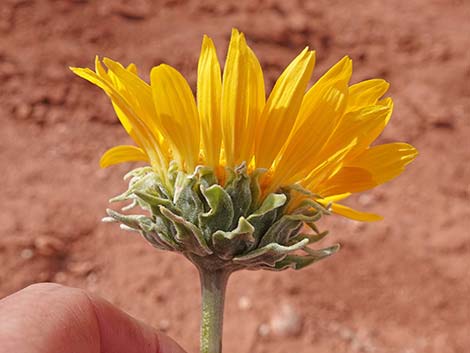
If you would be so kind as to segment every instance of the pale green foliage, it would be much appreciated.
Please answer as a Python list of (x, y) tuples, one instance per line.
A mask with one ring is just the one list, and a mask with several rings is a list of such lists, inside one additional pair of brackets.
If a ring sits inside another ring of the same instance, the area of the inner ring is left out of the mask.
[[(262, 171), (258, 170), (248, 175), (245, 165), (228, 171), (229, 176), (224, 186), (218, 185), (216, 176), (209, 168), (198, 167), (192, 175), (177, 171), (173, 164), (169, 170), (169, 183), (165, 185), (151, 168), (147, 167), (134, 170), (128, 174), (130, 178), (129, 189), (123, 194), (112, 199), (111, 202), (129, 200), (133, 202), (126, 209), (138, 206), (147, 211), (148, 215), (124, 215), (109, 209), (106, 221), (118, 221), (124, 229), (138, 231), (155, 247), (160, 249), (180, 252), (196, 263), (214, 264), (217, 268), (226, 267), (231, 271), (245, 268), (279, 270), (290, 268), (299, 269), (331, 255), (339, 249), (338, 245), (318, 250), (309, 249), (308, 245), (322, 239), (328, 232), (320, 233), (314, 223), (329, 211), (314, 201), (305, 202), (295, 209), (287, 213), (289, 199), (292, 192), (300, 192), (298, 186), (272, 193), (261, 199), (258, 178)], [(305, 225), (309, 226), (314, 232), (303, 232)]]

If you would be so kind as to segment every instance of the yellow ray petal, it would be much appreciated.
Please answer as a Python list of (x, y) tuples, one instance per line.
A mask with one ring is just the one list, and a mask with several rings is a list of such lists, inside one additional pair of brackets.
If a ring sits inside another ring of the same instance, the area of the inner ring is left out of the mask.
[[(299, 128), (310, 115), (315, 108), (324, 93), (332, 87), (337, 86), (347, 86), (352, 74), (352, 60), (347, 56), (345, 56), (325, 73), (306, 93), (302, 102), (298, 117), (295, 124), (294, 129)], [(347, 92), (348, 88), (346, 88)]]
[[(378, 138), (383, 131), (387, 125), (392, 115), (394, 106), (393, 101), (390, 97), (377, 103), (376, 107), (384, 107), (386, 110), (380, 110), (380, 109), (376, 111), (370, 110), (369, 119), (366, 118), (367, 122), (364, 128), (364, 132), (359, 140), (357, 145), (351, 152), (347, 157), (347, 160), (351, 160), (364, 151)], [(364, 112), (368, 112), (368, 108), (364, 108)]]
[(222, 117), (222, 135), (225, 154), (227, 165), (231, 167), (244, 161), (249, 164), (253, 154), (255, 127), (259, 116), (264, 106), (264, 82), (262, 72), (258, 61), (247, 45), (244, 36), (235, 29), (233, 29), (226, 60), (223, 76), (221, 105)]
[(281, 75), (277, 81), (269, 97), (260, 119), (257, 129), (257, 137), (255, 154), (257, 167), (265, 168), (269, 168), (284, 144), (291, 131), (300, 108), (305, 91), (313, 70), (315, 61), (315, 53), (305, 48), (289, 65)]
[(345, 56), (340, 60), (328, 70), (325, 74), (320, 77), (314, 85), (310, 88), (306, 94), (306, 103), (311, 102), (312, 99), (317, 93), (320, 87), (330, 86), (329, 81), (336, 81), (340, 78), (346, 77), (348, 82), (352, 74), (352, 61), (349, 56)]
[(343, 193), (345, 194), (333, 195), (325, 197), (322, 199), (321, 199), (317, 201), (322, 201), (324, 204), (333, 203), (343, 200), (351, 196), (351, 193)]
[(362, 212), (340, 204), (334, 203), (331, 206), (331, 211), (335, 213), (351, 219), (353, 220), (365, 222), (372, 222), (382, 220), (383, 218), (382, 216), (372, 213)]
[(352, 149), (353, 149), (357, 142), (357, 139), (355, 139), (349, 143), (349, 144), (326, 159), (320, 163), (320, 164), (307, 174), (307, 175), (301, 182), (305, 187), (313, 192), (313, 193), (318, 194), (319, 186), (326, 180), (330, 178), (338, 172), (342, 167), (344, 163), (345, 158)]
[(151, 74), (151, 83), (154, 102), (158, 123), (163, 129), (166, 138), (170, 141), (175, 158), (179, 164), (180, 168), (193, 171), (198, 161), (200, 137), (200, 127), (199, 118), (193, 94), (185, 78), (175, 69), (168, 65), (162, 64), (152, 69)]
[(98, 76), (99, 76), (103, 79), (109, 82), (110, 80), (106, 70), (103, 66), (98, 56), (95, 56), (95, 71)]
[[(148, 121), (144, 124), (148, 125), (149, 119), (145, 119), (145, 114), (142, 110), (142, 105), (138, 103), (139, 97), (143, 97), (146, 95), (141, 95), (137, 92), (133, 92), (132, 88), (126, 84), (126, 81), (124, 77), (120, 76), (116, 69), (120, 69), (125, 71), (120, 64), (116, 63), (115, 71), (110, 69), (107, 72), (101, 63), (98, 60), (95, 64), (96, 71), (116, 92), (127, 104), (139, 121), (143, 119)], [(111, 99), (113, 107), (119, 119), (128, 120), (127, 116), (113, 99)], [(127, 127), (123, 124), (127, 132), (131, 134)], [(107, 59), (109, 65), (112, 66), (109, 59)], [(149, 126), (149, 130), (153, 130), (151, 126)], [(150, 133), (154, 136), (159, 134)], [(141, 143), (137, 143), (138, 145), (142, 145)]]
[[(280, 158), (275, 167), (276, 178), (280, 184), (287, 184), (298, 181), (323, 162), (317, 158), (325, 143), (329, 139), (346, 107), (348, 89), (347, 85), (351, 75), (351, 63), (349, 59), (344, 59), (323, 76), (330, 79), (321, 78), (321, 84), (315, 84), (305, 96), (294, 129), (280, 154)], [(331, 77), (331, 72), (337, 72), (337, 77)], [(337, 70), (338, 65), (342, 70)]]
[(370, 80), (366, 80), (350, 86), (349, 91), (348, 106), (347, 110), (351, 111), (359, 108), (371, 105), (376, 104), (379, 98), (385, 94), (389, 87), (389, 83), (382, 79), (372, 79)]
[(138, 75), (138, 71), (137, 66), (133, 63), (129, 64), (126, 68), (126, 70), (127, 70), (132, 73), (136, 75)]
[(198, 66), (197, 89), (197, 104), (201, 121), (201, 134), (203, 150), (208, 166), (217, 167), (219, 163), (222, 136), (221, 133), (220, 110), (221, 88), (221, 71), (215, 47), (212, 40), (204, 34)]
[[(243, 161), (247, 161), (248, 166), (253, 159), (255, 148), (255, 138), (260, 117), (261, 114), (264, 109), (266, 101), (266, 96), (263, 72), (258, 59), (252, 49), (246, 45), (249, 66), (248, 75), (248, 81), (252, 87), (251, 107), (249, 107), (250, 113), (244, 126), (239, 127), (246, 130), (237, 130), (236, 135), (236, 141), (242, 141), (240, 147), (239, 158), (235, 160), (237, 164)], [(250, 131), (249, 135), (246, 131)]]
[(124, 162), (141, 161), (149, 162), (149, 159), (144, 150), (138, 147), (130, 145), (119, 145), (121, 146), (116, 146), (109, 149), (103, 154), (100, 160), (100, 164), (101, 168), (105, 168), (109, 166)]
[[(88, 69), (70, 68), (75, 74), (85, 79), (103, 89), (107, 95), (111, 98), (111, 94), (107, 92), (113, 85), (109, 76), (105, 69), (101, 63), (97, 55), (95, 58), (95, 73)], [(112, 100), (112, 103), (119, 120), (126, 131), (138, 145), (142, 145), (134, 131), (132, 125), (127, 116), (122, 112), (116, 104)], [(117, 95), (119, 93), (116, 91)]]
[(370, 173), (377, 184), (382, 184), (394, 178), (403, 172), (406, 166), (414, 160), (418, 153), (414, 147), (405, 143), (391, 143), (376, 146), (368, 149), (353, 160), (348, 163), (348, 167), (353, 167), (365, 169)]
[(325, 197), (333, 195), (358, 192), (370, 189), (378, 185), (370, 172), (362, 168), (348, 167), (343, 167), (332, 177), (327, 180), (317, 187), (316, 192), (320, 195)]
[(384, 128), (388, 123), (391, 117), (393, 110), (394, 105), (393, 102), (392, 98), (389, 97), (378, 101), (377, 104), (377, 105), (386, 106), (390, 107), (390, 110), (389, 114), (386, 119)]
[(131, 102), (141, 119), (144, 119), (147, 125), (152, 126), (152, 129), (156, 137), (160, 138), (158, 131), (159, 127), (155, 125), (155, 111), (152, 98), (152, 94), (150, 86), (144, 81), (134, 74), (131, 69), (126, 69), (120, 64), (108, 58), (104, 58), (103, 61), (110, 71), (108, 72), (116, 86), (126, 98), (130, 102)]
[(113, 103), (117, 107), (118, 115), (123, 125), (135, 142), (145, 149), (153, 164), (161, 165), (155, 153), (158, 147), (154, 138), (151, 132), (144, 122), (140, 120), (133, 108), (129, 103), (112, 85), (90, 69), (76, 68), (70, 68), (74, 73), (101, 88), (111, 99)]
[[(103, 61), (109, 69), (108, 76), (117, 89), (131, 105), (138, 116), (150, 130), (157, 147), (156, 150), (162, 169), (168, 166), (171, 155), (168, 144), (161, 132), (163, 129), (157, 118), (153, 102), (151, 87), (137, 75), (137, 69), (134, 64), (130, 64), (126, 69), (119, 63), (105, 57)], [(118, 110), (115, 106), (116, 113), (119, 114)]]
[(337, 151), (350, 143), (353, 139), (357, 139), (357, 143), (350, 152), (347, 158), (352, 159), (366, 149), (378, 136), (382, 131), (386, 124), (391, 113), (392, 106), (375, 105), (366, 107), (344, 114), (341, 118), (336, 128), (329, 139), (322, 148), (318, 156), (318, 160), (324, 160)]

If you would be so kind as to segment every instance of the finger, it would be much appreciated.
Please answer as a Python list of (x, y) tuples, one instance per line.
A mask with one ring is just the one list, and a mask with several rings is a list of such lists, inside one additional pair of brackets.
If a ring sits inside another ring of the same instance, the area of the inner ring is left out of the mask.
[(96, 315), (100, 329), (101, 336), (102, 353), (185, 353), (174, 341), (147, 325), (131, 317), (108, 302), (100, 298), (94, 297), (90, 297), (95, 310)]
[(28, 287), (0, 301), (0, 353), (20, 352), (25, 353), (140, 353), (185, 353), (182, 349), (170, 339), (159, 333), (149, 326), (139, 322), (102, 299), (90, 296), (83, 290), (70, 288), (54, 284), (37, 284)]

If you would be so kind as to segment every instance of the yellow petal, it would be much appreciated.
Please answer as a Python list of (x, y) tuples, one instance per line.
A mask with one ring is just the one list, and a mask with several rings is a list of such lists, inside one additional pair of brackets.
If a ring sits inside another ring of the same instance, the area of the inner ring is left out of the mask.
[[(136, 75), (130, 70), (126, 69), (119, 63), (105, 57), (103, 61), (110, 71), (107, 73), (112, 75), (112, 79), (116, 86), (129, 102), (131, 102), (141, 119), (145, 119), (146, 123), (151, 126), (154, 122), (155, 111), (152, 99), (152, 94), (150, 86)], [(156, 131), (159, 127), (154, 127)]]
[(234, 161), (236, 165), (244, 161), (249, 165), (253, 158), (255, 146), (255, 137), (260, 116), (264, 108), (266, 101), (263, 71), (258, 59), (253, 51), (246, 43), (244, 35), (241, 33), (242, 45), (246, 45), (246, 53), (248, 62), (247, 81), (250, 87), (249, 100), (251, 102), (247, 107), (249, 112), (246, 116), (246, 121), (242, 125), (240, 120), (238, 126), (235, 132), (235, 140), (238, 145), (235, 150), (235, 157)]
[(140, 120), (138, 114), (134, 111), (134, 107), (117, 91), (115, 87), (101, 77), (90, 69), (76, 68), (70, 68), (74, 73), (101, 88), (111, 99), (113, 103), (117, 108), (118, 116), (126, 130), (136, 143), (145, 149), (153, 164), (159, 164), (160, 162), (156, 154), (157, 147), (153, 136), (149, 128), (144, 122)]
[(383, 107), (384, 110), (372, 108), (364, 108), (359, 111), (366, 113), (364, 118), (367, 122), (363, 129), (364, 129), (358, 142), (358, 144), (352, 152), (348, 157), (348, 160), (352, 159), (361, 153), (373, 143), (379, 136), (387, 125), (391, 117), (393, 110), (393, 100), (389, 98), (377, 103), (376, 107)]
[(343, 216), (353, 220), (365, 222), (372, 222), (382, 220), (383, 218), (382, 216), (372, 213), (362, 212), (340, 204), (334, 203), (331, 206), (331, 211), (335, 213)]
[(197, 104), (201, 121), (202, 144), (205, 157), (209, 166), (215, 167), (219, 164), (221, 144), (222, 137), (221, 133), (220, 110), (221, 88), (221, 70), (213, 40), (204, 35), (198, 66), (197, 91)]
[[(350, 58), (342, 60), (331, 69), (308, 92), (304, 98), (294, 129), (284, 147), (279, 154), (279, 160), (276, 164), (274, 173), (276, 179), (281, 180), (279, 184), (288, 184), (302, 179), (324, 161), (318, 158), (321, 150), (333, 132), (344, 111), (347, 102), (348, 84), (352, 71)], [(334, 77), (331, 72), (336, 73)]]
[(165, 169), (168, 165), (169, 158), (170, 154), (166, 143), (159, 132), (159, 128), (155, 123), (155, 113), (153, 105), (150, 86), (131, 71), (137, 70), (130, 65), (127, 70), (120, 64), (107, 58), (103, 60), (109, 69), (107, 73), (98, 58), (95, 59), (96, 76), (114, 92), (110, 95), (113, 106), (118, 117), (121, 121), (125, 129), (138, 145), (144, 148), (151, 159), (153, 165)]
[(370, 173), (377, 184), (382, 184), (394, 178), (403, 172), (406, 166), (414, 160), (418, 153), (414, 147), (405, 143), (390, 143), (376, 146), (368, 149), (353, 160), (349, 162), (347, 166), (365, 169)]
[(329, 86), (331, 81), (337, 81), (340, 79), (346, 78), (348, 82), (352, 74), (352, 60), (347, 56), (345, 56), (340, 60), (328, 70), (325, 74), (320, 77), (317, 81), (309, 90), (306, 95), (307, 101), (310, 101), (316, 94), (321, 87)]
[[(260, 116), (264, 108), (266, 101), (266, 96), (263, 72), (258, 59), (252, 49), (248, 46), (246, 46), (249, 66), (248, 75), (248, 82), (251, 82), (251, 104), (249, 108), (250, 113), (244, 125), (240, 125), (235, 134), (235, 141), (240, 141), (240, 151), (234, 155), (238, 157), (234, 159), (236, 165), (246, 160), (247, 165), (253, 165), (254, 158), (256, 132)], [(250, 130), (250, 134), (246, 132)]]
[[(151, 88), (148, 84), (137, 75), (137, 69), (134, 64), (130, 64), (126, 69), (119, 63), (104, 57), (104, 62), (109, 69), (108, 75), (118, 91), (131, 105), (141, 121), (143, 121), (149, 128), (156, 146), (155, 151), (159, 158), (161, 167), (165, 169), (168, 166), (170, 155), (168, 143), (163, 136), (161, 132), (163, 129), (156, 115), (153, 100)], [(119, 113), (115, 107), (116, 112)]]
[(246, 161), (248, 165), (253, 157), (255, 129), (256, 124), (265, 102), (264, 83), (262, 72), (258, 60), (246, 43), (244, 36), (235, 29), (233, 29), (231, 39), (229, 45), (223, 76), (221, 105), (222, 117), (222, 135), (226, 161), (228, 166), (233, 167), (241, 162)]
[[(80, 68), (70, 67), (71, 71), (78, 76), (94, 84), (100, 88), (111, 98), (114, 96), (119, 96), (119, 94), (114, 88), (106, 79), (108, 75), (96, 57), (95, 64), (97, 73), (87, 68)], [(128, 134), (139, 144), (139, 141), (136, 141), (136, 137), (133, 131), (133, 127), (128, 117), (123, 114), (118, 114), (118, 118)]]
[(345, 158), (352, 149), (353, 149), (357, 142), (357, 139), (355, 139), (349, 143), (349, 144), (326, 159), (311, 171), (301, 182), (305, 187), (313, 192), (313, 193), (318, 194), (319, 187), (324, 181), (329, 179), (331, 176), (336, 174), (342, 167), (344, 163)]
[(349, 88), (348, 109), (349, 111), (357, 109), (363, 107), (376, 104), (379, 98), (383, 96), (389, 87), (389, 83), (382, 79), (373, 79), (369, 80), (363, 81), (353, 85)]
[(392, 98), (389, 97), (378, 101), (377, 104), (377, 105), (386, 106), (390, 107), (390, 111), (385, 122), (385, 126), (387, 125), (391, 117), (393, 110), (393, 106), (394, 106)]
[(199, 154), (200, 132), (199, 116), (197, 110), (193, 94), (185, 78), (175, 69), (168, 65), (162, 64), (152, 69), (151, 74), (151, 83), (156, 113), (159, 125), (163, 128), (164, 135), (171, 143), (175, 158), (179, 164), (180, 168), (185, 168), (189, 171), (193, 171), (198, 161)]
[(100, 160), (100, 164), (101, 168), (105, 168), (111, 165), (114, 165), (119, 163), (137, 161), (142, 161), (149, 162), (149, 159), (144, 150), (138, 147), (130, 145), (123, 145), (119, 146), (116, 146), (109, 149), (104, 153)]
[(281, 75), (277, 81), (269, 97), (262, 114), (257, 129), (257, 133), (256, 150), (255, 154), (257, 167), (265, 168), (269, 168), (284, 144), (291, 131), (300, 108), (305, 91), (313, 70), (315, 61), (315, 53), (305, 48), (290, 64)]
[(110, 80), (107, 73), (100, 60), (98, 56), (95, 56), (95, 71), (98, 76), (107, 81), (109, 81)]
[(319, 160), (324, 160), (334, 153), (348, 144), (354, 139), (357, 139), (357, 143), (348, 156), (348, 159), (351, 159), (364, 151), (375, 140), (385, 127), (391, 113), (392, 106), (374, 105), (349, 112), (342, 116), (336, 128), (327, 142), (326, 142), (318, 156)]
[(305, 119), (308, 119), (312, 111), (314, 111), (319, 101), (326, 91), (331, 89), (331, 87), (336, 87), (340, 86), (342, 90), (345, 84), (346, 86), (346, 91), (348, 91), (347, 85), (352, 75), (352, 60), (347, 56), (345, 56), (325, 73), (306, 93), (302, 102), (298, 117), (295, 124), (294, 129), (299, 128), (303, 124)]
[(133, 63), (129, 64), (126, 68), (126, 70), (127, 70), (132, 73), (136, 75), (138, 75), (138, 71), (137, 66)]
[(362, 168), (348, 167), (343, 167), (332, 177), (328, 179), (320, 185), (319, 185), (315, 191), (320, 195), (325, 197), (333, 195), (358, 192), (370, 189), (378, 185), (370, 172)]
[(345, 199), (352, 195), (350, 194), (352, 193), (343, 193), (345, 194), (334, 195), (328, 196), (318, 200), (325, 204), (332, 203), (334, 203)]

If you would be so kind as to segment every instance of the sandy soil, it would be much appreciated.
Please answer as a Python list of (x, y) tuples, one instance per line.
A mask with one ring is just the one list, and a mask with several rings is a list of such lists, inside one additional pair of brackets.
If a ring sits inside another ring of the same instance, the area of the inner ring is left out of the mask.
[(390, 80), (396, 108), (391, 124), (380, 138), (382, 142), (400, 140), (412, 143), (421, 151), (418, 159), (401, 178), (353, 200), (356, 206), (383, 214), (386, 220), (375, 224), (360, 224), (331, 216), (323, 225), (333, 231), (324, 244), (340, 241), (344, 250), (330, 259), (303, 271), (277, 273), (245, 272), (234, 275), (229, 286), (225, 332), (226, 353), (273, 353), (288, 352), (465, 353), (470, 345), (470, 201), (470, 120), (470, 3), (464, 0), (328, 1), (202, 1), (189, 0), (128, 1), (66, 0), (1, 0), (0, 9), (0, 149), (2, 209), (0, 213), (0, 297), (37, 281), (53, 281), (83, 288), (99, 294), (129, 312), (176, 337), (190, 353), (198, 350), (199, 288), (195, 270), (181, 256), (156, 251), (136, 235), (120, 231), (117, 226), (100, 224), (108, 198), (126, 188), (121, 178), (130, 166), (119, 166), (105, 171), (98, 168), (99, 155), (108, 147), (128, 140), (103, 93), (69, 73), (67, 66), (91, 66), (95, 53), (127, 63), (133, 60), (146, 74), (152, 66), (165, 61), (183, 71), (194, 87), (197, 57), (203, 32), (214, 37), (222, 59), (232, 25), (245, 32), (265, 69), (269, 87), (285, 65), (307, 44), (317, 50), (316, 77), (345, 54), (349, 54), (355, 62), (354, 81), (377, 76)]

